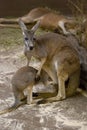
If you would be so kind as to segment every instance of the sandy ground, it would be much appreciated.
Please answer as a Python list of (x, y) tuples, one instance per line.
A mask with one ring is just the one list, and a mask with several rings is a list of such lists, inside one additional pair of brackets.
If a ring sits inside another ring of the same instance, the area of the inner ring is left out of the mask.
[[(20, 107), (14, 111), (11, 112), (3, 115), (0, 115), (0, 130), (87, 130), (87, 98), (79, 94), (76, 94), (75, 96), (65, 99), (67, 100), (62, 101), (44, 104), (36, 105), (24, 105)], [(26, 60), (24, 56), (23, 55), (23, 45), (17, 45), (17, 47), (13, 47), (12, 49), (5, 50), (7, 49), (3, 49), (3, 47), (0, 47), (0, 110), (2, 110), (12, 105), (14, 101), (14, 99), (11, 87), (10, 81), (12, 76), (17, 69), (26, 64)]]

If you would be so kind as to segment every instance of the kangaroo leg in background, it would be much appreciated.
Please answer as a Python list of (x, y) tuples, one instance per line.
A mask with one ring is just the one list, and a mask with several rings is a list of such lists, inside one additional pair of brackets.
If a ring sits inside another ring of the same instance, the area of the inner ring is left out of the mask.
[(63, 33), (66, 35), (70, 34), (70, 32), (66, 31), (65, 25), (64, 27), (65, 22), (61, 20), (61, 21), (58, 22), (58, 26), (62, 29)]

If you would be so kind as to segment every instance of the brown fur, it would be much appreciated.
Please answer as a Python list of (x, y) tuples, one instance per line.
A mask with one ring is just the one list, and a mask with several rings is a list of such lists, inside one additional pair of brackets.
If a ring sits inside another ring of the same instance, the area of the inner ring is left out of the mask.
[[(46, 72), (42, 71), (41, 73), (40, 80), (38, 81), (35, 80), (36, 76), (37, 70), (33, 68), (28, 66), (23, 66), (25, 67), (22, 67), (16, 71), (11, 80), (12, 88), (14, 96), (14, 98), (15, 100), (13, 105), (12, 106), (1, 111), (0, 110), (0, 115), (3, 114), (8, 113), (6, 112), (10, 112), (14, 110), (20, 106), (26, 103), (28, 104), (37, 103), (37, 100), (38, 102), (41, 98), (45, 98), (53, 96), (57, 93), (56, 92), (52, 93), (48, 92), (44, 93), (43, 92), (39, 93), (37, 93), (37, 96), (35, 100), (35, 96), (33, 101), (33, 86), (37, 84), (38, 82), (42, 82), (43, 84), (47, 86), (48, 84), (49, 86), (49, 79), (50, 79)], [(27, 98), (27, 103), (25, 99)]]
[[(13, 76), (11, 81), (12, 85), (13, 92), (15, 100), (14, 104), (9, 108), (8, 108), (4, 110), (0, 111), (0, 115), (11, 111), (14, 110), (21, 105), (25, 103), (25, 101), (23, 101), (26, 97), (27, 95), (27, 104), (31, 104), (32, 100), (32, 92), (33, 84), (35, 83), (35, 79), (36, 73), (37, 72), (34, 68), (26, 66), (23, 67), (16, 71), (16, 72)], [(24, 93), (24, 89), (26, 89), (27, 87), (27, 93), (25, 97)]]
[[(59, 12), (55, 12), (52, 10), (47, 8), (40, 7), (32, 9), (29, 13), (21, 17), (22, 21), (27, 24), (34, 23), (35, 23), (35, 22), (40, 20), (41, 21), (40, 26), (42, 28), (50, 30), (57, 31), (61, 32), (60, 29), (62, 30), (63, 34), (68, 35), (66, 34), (70, 34), (70, 32), (66, 30), (65, 25), (66, 23), (70, 24), (68, 23), (73, 23), (71, 24), (75, 23), (75, 20), (70, 19), (66, 17), (65, 16), (58, 13)], [(3, 24), (7, 24), (12, 23), (10, 24), (14, 23), (18, 23), (18, 19), (20, 18), (14, 19), (12, 19), (0, 18), (0, 24), (1, 22), (0, 26), (4, 27), (5, 26), (7, 25), (3, 25)], [(8, 25), (6, 26), (8, 27), (12, 27), (12, 25)], [(13, 25), (13, 27), (17, 27), (19, 26)]]
[[(38, 58), (41, 60), (41, 64), (39, 69), (37, 73), (37, 76), (40, 75), (41, 71), (41, 69), (45, 70), (53, 81), (54, 84), (58, 84), (58, 92), (57, 96), (52, 100), (60, 100), (65, 99), (69, 94), (69, 96), (73, 94), (76, 90), (76, 89), (79, 85), (80, 66), (80, 63), (79, 58), (77, 53), (70, 44), (66, 38), (60, 35), (53, 33), (47, 33), (37, 37), (36, 36), (34, 42), (33, 40), (34, 34), (37, 29), (39, 25), (39, 23), (36, 24), (32, 29), (28, 31), (26, 27), (22, 21), (20, 20), (19, 19), (19, 23), (21, 27), (23, 32), (24, 38), (27, 37), (27, 41), (25, 38), (25, 54), (28, 59), (30, 59), (32, 55), (33, 56), (36, 58)], [(65, 89), (65, 83), (68, 79), (69, 80), (68, 87), (67, 87), (67, 91)], [(71, 87), (72, 88), (74, 89), (71, 90)], [(70, 90), (72, 91), (68, 91), (69, 90)]]

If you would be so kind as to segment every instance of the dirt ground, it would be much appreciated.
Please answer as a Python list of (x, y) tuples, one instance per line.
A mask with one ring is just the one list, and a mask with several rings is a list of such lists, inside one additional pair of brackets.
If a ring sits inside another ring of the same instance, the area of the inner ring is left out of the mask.
[[(75, 96), (65, 99), (67, 100), (62, 101), (44, 104), (36, 105), (24, 105), (20, 107), (14, 111), (11, 112), (3, 115), (0, 115), (0, 130), (87, 130), (87, 98), (79, 94), (76, 94)], [(26, 65), (26, 59), (23, 54), (23, 41), (21, 33), (21, 32), (18, 28), (17, 30), (13, 29), (0, 28), (0, 111), (12, 105), (14, 101), (14, 99), (11, 87), (10, 81), (12, 76), (17, 69), (24, 65)], [(38, 88), (37, 86), (36, 90)]]

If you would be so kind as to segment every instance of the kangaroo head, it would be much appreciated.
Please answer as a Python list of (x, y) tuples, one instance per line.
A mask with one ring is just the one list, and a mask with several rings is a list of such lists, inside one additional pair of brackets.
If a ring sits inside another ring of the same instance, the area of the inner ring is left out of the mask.
[(35, 35), (34, 35), (39, 26), (40, 22), (38, 22), (31, 28), (33, 29), (28, 30), (26, 26), (22, 20), (20, 18), (19, 20), (19, 24), (22, 30), (23, 35), (24, 39), (25, 51), (28, 51), (33, 50), (34, 47)]

